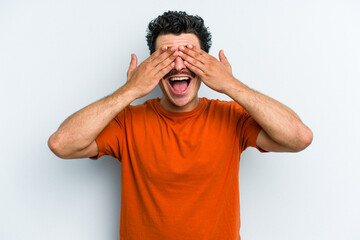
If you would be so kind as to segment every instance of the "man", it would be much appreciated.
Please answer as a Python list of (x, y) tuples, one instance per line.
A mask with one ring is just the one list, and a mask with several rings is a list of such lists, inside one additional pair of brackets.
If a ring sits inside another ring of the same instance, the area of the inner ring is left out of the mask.
[[(233, 77), (231, 67), (222, 50), (219, 53), (219, 61), (208, 53), (211, 43), (211, 36), (200, 17), (188, 15), (184, 12), (175, 12), (169, 11), (150, 22), (147, 37), (151, 56), (138, 66), (136, 55), (132, 54), (126, 83), (111, 95), (100, 100), (71, 115), (49, 139), (49, 145), (52, 151), (61, 158), (79, 158), (90, 157), (95, 160), (104, 155), (112, 155), (122, 162), (122, 196), (120, 238), (125, 240), (140, 239), (240, 239), (239, 232), (240, 227), (238, 174), (240, 153), (249, 146), (256, 147), (261, 151), (288, 152), (296, 152), (304, 149), (312, 142), (312, 133), (292, 110), (275, 100), (249, 88)], [(216, 91), (226, 94), (234, 100), (230, 102), (197, 97), (201, 82)], [(159, 83), (163, 97), (149, 100), (139, 106), (129, 106), (131, 102), (150, 93)]]

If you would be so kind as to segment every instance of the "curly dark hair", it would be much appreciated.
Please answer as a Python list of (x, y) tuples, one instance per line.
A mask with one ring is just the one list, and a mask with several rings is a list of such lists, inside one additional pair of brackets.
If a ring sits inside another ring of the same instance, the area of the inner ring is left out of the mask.
[(189, 15), (183, 11), (168, 11), (159, 16), (151, 21), (148, 26), (146, 38), (149, 49), (151, 54), (155, 51), (155, 44), (156, 40), (159, 35), (168, 34), (174, 34), (178, 35), (182, 33), (192, 33), (196, 35), (200, 41), (201, 49), (208, 53), (212, 43), (211, 40), (211, 34), (208, 29), (204, 24), (204, 20), (197, 15)]

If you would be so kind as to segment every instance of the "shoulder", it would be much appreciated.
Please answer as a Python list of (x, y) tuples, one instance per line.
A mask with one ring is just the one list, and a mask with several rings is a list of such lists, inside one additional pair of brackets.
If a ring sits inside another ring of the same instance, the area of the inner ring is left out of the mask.
[(207, 103), (210, 111), (211, 110), (222, 112), (226, 112), (236, 114), (243, 114), (246, 112), (243, 107), (234, 101), (230, 101), (215, 99), (210, 99), (204, 98), (204, 99)]
[(124, 108), (123, 112), (128, 113), (133, 113), (133, 114), (137, 113), (141, 113), (145, 111), (150, 111), (154, 109), (155, 107), (155, 101), (158, 101), (158, 99), (149, 99), (143, 103), (135, 105), (128, 105), (128, 106)]
[(129, 105), (122, 110), (116, 117), (115, 119), (118, 121), (123, 122), (132, 119), (139, 119), (146, 118), (150, 115), (155, 113), (155, 101), (158, 101), (158, 99), (152, 99), (148, 100), (143, 103), (135, 105)]

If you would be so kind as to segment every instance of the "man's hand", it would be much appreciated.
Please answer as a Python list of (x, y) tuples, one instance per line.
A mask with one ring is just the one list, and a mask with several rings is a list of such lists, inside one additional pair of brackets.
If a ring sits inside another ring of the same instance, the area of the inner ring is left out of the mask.
[(220, 61), (215, 58), (204, 51), (190, 44), (179, 47), (179, 56), (184, 60), (184, 64), (192, 71), (209, 87), (214, 90), (225, 94), (227, 90), (231, 88), (233, 83), (238, 81), (233, 77), (232, 73), (232, 69), (230, 64), (224, 54), (223, 49), (219, 53), (219, 57)]
[(172, 69), (173, 69), (175, 64), (174, 61), (178, 53), (176, 47), (167, 48), (166, 46), (162, 46), (156, 51), (148, 58), (144, 61), (137, 67), (137, 58), (135, 54), (131, 54), (131, 62), (128, 70), (127, 77), (127, 81), (125, 85), (130, 90), (135, 94), (135, 98), (140, 98), (146, 95), (152, 91), (158, 84), (161, 78), (166, 74)]
[(192, 71), (199, 76), (206, 85), (216, 91), (226, 94), (233, 99), (247, 111), (259, 124), (263, 129), (257, 137), (256, 145), (265, 150), (272, 151), (281, 151), (294, 152), (303, 150), (312, 142), (312, 131), (302, 123), (299, 117), (289, 108), (275, 100), (251, 89), (236, 79), (232, 76), (231, 67), (222, 50), (218, 53), (220, 61), (203, 51), (191, 45), (179, 47), (179, 56), (184, 60), (184, 64)]

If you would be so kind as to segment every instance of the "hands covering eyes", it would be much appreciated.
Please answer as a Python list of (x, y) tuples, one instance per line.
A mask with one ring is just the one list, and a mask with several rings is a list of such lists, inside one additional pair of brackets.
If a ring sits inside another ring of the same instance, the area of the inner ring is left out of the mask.
[(207, 86), (216, 91), (223, 93), (229, 88), (234, 81), (238, 81), (233, 77), (231, 66), (224, 54), (223, 49), (219, 53), (219, 57), (220, 61), (215, 58), (204, 51), (190, 44), (185, 45), (187, 46), (171, 47), (162, 46), (138, 66), (137, 65), (137, 58), (135, 54), (131, 54), (131, 60), (127, 75), (127, 81), (126, 86), (132, 89), (137, 98), (141, 98), (151, 92), (157, 85), (162, 78), (171, 70), (175, 67), (175, 59), (178, 57), (182, 58), (186, 67), (197, 75)]

